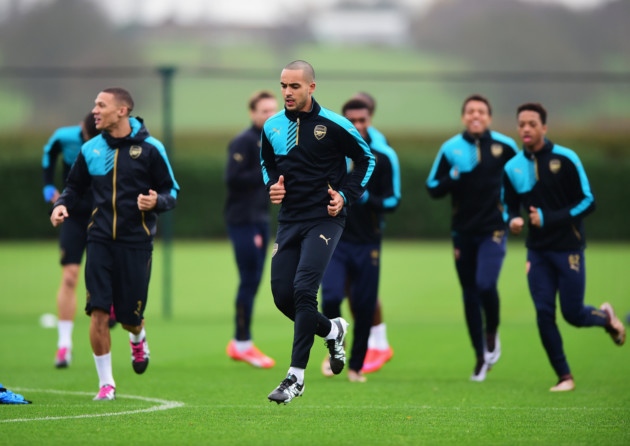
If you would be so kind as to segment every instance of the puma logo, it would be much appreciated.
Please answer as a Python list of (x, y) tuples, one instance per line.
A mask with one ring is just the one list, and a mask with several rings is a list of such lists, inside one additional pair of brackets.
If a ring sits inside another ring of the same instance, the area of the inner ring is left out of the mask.
[(320, 233), (319, 238), (323, 239), (326, 243), (327, 247), (328, 245), (328, 241), (329, 243), (330, 238), (326, 238), (322, 233), (321, 235)]

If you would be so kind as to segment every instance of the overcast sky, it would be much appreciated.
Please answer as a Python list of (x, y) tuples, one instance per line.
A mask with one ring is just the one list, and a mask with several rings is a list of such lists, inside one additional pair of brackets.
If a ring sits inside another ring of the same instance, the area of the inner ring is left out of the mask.
[[(248, 23), (259, 23), (263, 24), (282, 23), (290, 19), (293, 14), (299, 12), (322, 9), (339, 2), (335, 0), (231, 0), (225, 1), (195, 0), (87, 0), (85, 1), (95, 1), (110, 14), (116, 22), (125, 23), (136, 21), (140, 18), (142, 22), (153, 24), (162, 22), (170, 17), (180, 23), (192, 23), (207, 19), (219, 20), (229, 22), (238, 21)], [(574, 9), (590, 8), (613, 0), (524, 0), (531, 2), (563, 4)], [(425, 7), (438, 0), (399, 0), (411, 7), (418, 8)], [(27, 8), (40, 3), (48, 2), (53, 0), (10, 0), (18, 1), (21, 6)], [(4, 0), (0, 0), (5, 6), (9, 3)]]

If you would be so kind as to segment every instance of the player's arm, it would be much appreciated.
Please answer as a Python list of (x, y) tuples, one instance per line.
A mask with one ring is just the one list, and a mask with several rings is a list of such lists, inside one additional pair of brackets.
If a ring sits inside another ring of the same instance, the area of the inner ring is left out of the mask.
[(264, 128), (261, 137), (261, 145), (260, 156), (261, 172), (264, 184), (265, 184), (268, 190), (271, 185), (278, 182), (279, 175), (277, 168), (273, 147), (266, 134)]
[(577, 218), (581, 218), (589, 214), (595, 210), (595, 200), (591, 190), (589, 182), (582, 164), (577, 156), (571, 152), (567, 158), (566, 157), (568, 166), (564, 167), (562, 180), (568, 185), (563, 189), (574, 195), (567, 206), (556, 210), (542, 209), (537, 210), (540, 220), (540, 226), (545, 227), (563, 225)]
[(388, 147), (389, 150), (379, 151), (378, 162), (380, 166), (378, 170), (379, 175), (375, 179), (374, 174), (370, 181), (377, 181), (378, 187), (370, 187), (359, 200), (359, 202), (365, 201), (367, 205), (379, 212), (392, 212), (396, 210), (400, 204), (401, 194), (401, 190), (400, 169), (397, 155), (394, 150)]
[(53, 205), (53, 214), (56, 207), (63, 205), (69, 214), (91, 184), (91, 177), (84, 157), (82, 153), (80, 153), (73, 164), (66, 180), (66, 184), (64, 189), (59, 197)]
[(165, 149), (163, 145), (156, 141), (155, 146), (156, 150), (151, 151), (150, 176), (151, 174), (152, 187), (147, 194), (141, 194), (138, 198), (138, 206), (140, 210), (147, 211), (152, 211), (160, 213), (171, 210), (175, 207), (180, 188), (175, 178)]
[(427, 179), (426, 182), (426, 189), (432, 198), (440, 198), (448, 194), (452, 189), (461, 174), (457, 169), (457, 168), (451, 165), (446, 156), (444, 146), (442, 146), (435, 159)]
[(345, 183), (340, 186), (338, 192), (343, 198), (345, 206), (351, 205), (364, 193), (375, 166), (375, 159), (368, 145), (355, 128), (348, 121), (345, 129), (340, 126), (339, 136), (340, 140), (339, 145), (345, 149), (345, 156), (353, 160), (354, 169), (346, 177)]
[(503, 218), (512, 233), (518, 235), (522, 230), (524, 226), (524, 220), (521, 216), (520, 212), (521, 206), (521, 199), (513, 185), (508, 174), (504, 171), (502, 182), (501, 198), (503, 209)]
[(260, 155), (258, 147), (251, 139), (241, 136), (231, 141), (228, 147), (228, 157), (225, 172), (225, 182), (230, 189), (244, 191), (259, 187), (263, 180), (262, 179), (260, 165)]
[(43, 177), (43, 192), (44, 200), (49, 203), (54, 203), (60, 195), (54, 183), (54, 177), (58, 155), (61, 153), (61, 145), (57, 137), (56, 138), (56, 131), (49, 139), (43, 149), (42, 165)]

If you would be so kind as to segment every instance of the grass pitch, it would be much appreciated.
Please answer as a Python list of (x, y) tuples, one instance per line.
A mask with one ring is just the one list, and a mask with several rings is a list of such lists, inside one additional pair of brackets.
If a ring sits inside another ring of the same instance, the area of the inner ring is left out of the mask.
[[(293, 327), (272, 304), (267, 271), (256, 302), (252, 335), (258, 347), (278, 362), (272, 370), (260, 370), (228, 359), (224, 350), (233, 332), (233, 302), (237, 278), (231, 250), (227, 242), (178, 242), (173, 246), (172, 318), (164, 318), (162, 297), (164, 249), (157, 244), (146, 322), (152, 362), (144, 376), (135, 375), (131, 367), (127, 334), (117, 326), (112, 332), (114, 375), (117, 382), (117, 401), (93, 402), (98, 385), (88, 338), (88, 318), (82, 314), (84, 288), (81, 280), (74, 338), (73, 362), (69, 369), (57, 370), (53, 367), (57, 330), (42, 328), (38, 320), (43, 313), (55, 313), (55, 295), (60, 278), (56, 242), (0, 243), (0, 273), (3, 299), (0, 314), (0, 382), (35, 402), (27, 406), (0, 406), (0, 444), (193, 444), (276, 445), (559, 444), (630, 444), (630, 345), (616, 347), (601, 328), (577, 329), (558, 319), (577, 389), (570, 393), (552, 394), (548, 390), (556, 381), (538, 338), (533, 307), (524, 276), (525, 251), (519, 241), (510, 242), (500, 281), (502, 305), (501, 338), (504, 354), (483, 384), (468, 381), (475, 360), (466, 332), (460, 295), (448, 242), (385, 242), (380, 293), (394, 357), (381, 371), (368, 375), (368, 383), (349, 383), (345, 374), (325, 379), (318, 370), (327, 350), (317, 338), (306, 374), (306, 394), (285, 406), (267, 402), (266, 395), (283, 379), (289, 364)], [(630, 246), (592, 243), (586, 251), (588, 304), (611, 301), (621, 317), (630, 309), (626, 268), (630, 261)]]

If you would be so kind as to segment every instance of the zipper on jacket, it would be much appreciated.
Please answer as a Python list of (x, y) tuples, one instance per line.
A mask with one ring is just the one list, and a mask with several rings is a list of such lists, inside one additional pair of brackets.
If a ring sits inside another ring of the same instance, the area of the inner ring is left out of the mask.
[(300, 119), (298, 116), (297, 120), (296, 137), (295, 145), (297, 146), (299, 142), (299, 133), (300, 123)]
[(571, 227), (573, 232), (577, 239), (581, 241), (582, 239), (581, 235), (577, 228), (576, 228), (575, 224), (571, 224)]
[(148, 236), (150, 236), (150, 231), (146, 224), (145, 219), (145, 212), (143, 211), (141, 211), (141, 218), (142, 222), (141, 224)]
[(116, 225), (117, 220), (116, 197), (116, 189), (117, 167), (117, 159), (119, 151), (117, 148), (114, 157), (114, 164), (112, 178), (112, 210), (113, 214), (112, 223), (112, 237), (114, 241), (116, 238)]
[(479, 139), (475, 139), (476, 150), (477, 158), (477, 162), (480, 163), (481, 161), (481, 154), (480, 143)]
[(90, 220), (91, 220), (87, 227), (88, 230), (94, 225), (95, 221), (95, 217), (94, 217), (96, 213), (97, 213), (99, 208), (97, 207), (92, 211)]

